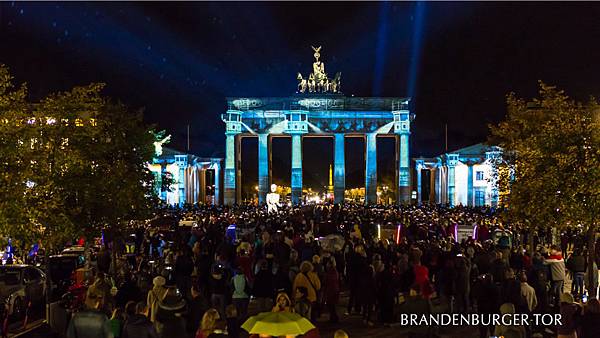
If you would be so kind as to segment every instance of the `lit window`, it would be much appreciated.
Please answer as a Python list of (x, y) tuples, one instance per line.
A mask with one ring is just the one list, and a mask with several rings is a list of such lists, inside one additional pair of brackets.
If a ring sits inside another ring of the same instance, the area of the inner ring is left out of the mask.
[(481, 181), (484, 180), (484, 172), (482, 171), (477, 171), (476, 174), (476, 179), (477, 181)]
[(475, 206), (484, 206), (485, 204), (485, 191), (481, 190), (476, 190), (475, 193)]
[(77, 127), (83, 126), (83, 120), (79, 118), (75, 119), (75, 126), (79, 126)]

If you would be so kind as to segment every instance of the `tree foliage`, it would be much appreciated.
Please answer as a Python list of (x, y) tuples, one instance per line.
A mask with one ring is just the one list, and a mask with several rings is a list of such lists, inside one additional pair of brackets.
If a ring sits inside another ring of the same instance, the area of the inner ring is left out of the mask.
[(0, 171), (0, 234), (28, 243), (42, 239), (45, 245), (60, 245), (80, 235), (97, 236), (101, 227), (125, 224), (129, 220), (145, 217), (157, 201), (154, 186), (154, 177), (145, 165), (153, 159), (155, 135), (152, 129), (144, 125), (141, 113), (133, 113), (120, 103), (116, 103), (101, 95), (103, 84), (94, 84), (74, 88), (69, 91), (50, 95), (35, 104), (27, 102), (27, 91), (24, 85), (16, 89), (12, 83), (12, 78), (5, 67), (0, 66)]
[(514, 219), (541, 225), (563, 226), (588, 225), (596, 222), (600, 209), (600, 140), (597, 133), (599, 127), (597, 117), (599, 105), (593, 97), (586, 103), (575, 102), (555, 87), (540, 82), (539, 98), (528, 101), (516, 97), (515, 93), (508, 95), (507, 101), (508, 113), (505, 121), (491, 127), (492, 142), (501, 146), (504, 150), (503, 164), (507, 164), (512, 168), (510, 187), (507, 198), (509, 216)]

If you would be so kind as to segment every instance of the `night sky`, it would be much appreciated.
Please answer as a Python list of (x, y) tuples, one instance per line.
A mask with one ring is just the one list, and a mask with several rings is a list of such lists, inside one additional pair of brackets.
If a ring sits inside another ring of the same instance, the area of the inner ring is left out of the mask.
[[(416, 114), (411, 137), (411, 156), (434, 156), (444, 151), (444, 123), (448, 124), (449, 150), (486, 141), (488, 123), (500, 121), (505, 112), (505, 95), (512, 90), (524, 98), (536, 95), (538, 79), (559, 86), (578, 99), (600, 95), (600, 3), (374, 3), (87, 3), (36, 3), (2, 2), (0, 6), (0, 62), (9, 66), (17, 81), (28, 83), (32, 100), (36, 100), (51, 92), (93, 82), (107, 82), (106, 94), (136, 108), (145, 108), (146, 120), (173, 135), (172, 147), (185, 151), (187, 123), (191, 125), (191, 152), (204, 156), (224, 156), (224, 126), (219, 115), (226, 110), (225, 96), (288, 96), (296, 91), (296, 72), (309, 73), (313, 62), (311, 45), (323, 45), (322, 56), (328, 73), (342, 72), (342, 89), (345, 95), (413, 97), (411, 109)], [(311, 141), (311, 154), (305, 153), (305, 165), (316, 173), (304, 179), (311, 184), (326, 184), (328, 166), (332, 156), (330, 141)], [(274, 176), (287, 176), (289, 165), (289, 141), (281, 140), (273, 146)], [(351, 140), (347, 146), (349, 185), (362, 181), (361, 170), (351, 170), (362, 160), (361, 143)], [(255, 140), (244, 144), (248, 177), (255, 177)], [(385, 176), (391, 164), (386, 154), (394, 147), (384, 141), (380, 148), (380, 175)]]

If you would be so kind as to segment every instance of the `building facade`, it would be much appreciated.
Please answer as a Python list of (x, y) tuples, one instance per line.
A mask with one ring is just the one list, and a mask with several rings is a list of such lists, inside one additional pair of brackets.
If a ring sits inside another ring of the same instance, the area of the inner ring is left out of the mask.
[(498, 188), (496, 183), (497, 177), (496, 169), (493, 163), (502, 153), (500, 148), (488, 146), (484, 144), (477, 144), (431, 158), (413, 158), (414, 168), (414, 190), (416, 194), (416, 203), (446, 204), (452, 206), (462, 205), (467, 206), (498, 206)]
[[(168, 148), (163, 148), (157, 154), (152, 163), (148, 164), (148, 168), (154, 173), (156, 184), (157, 194), (166, 204), (171, 205), (183, 206), (185, 204), (207, 204), (218, 205), (222, 204), (222, 176), (223, 178), (222, 168), (223, 158), (203, 158), (193, 155), (184, 153)], [(172, 181), (170, 187), (166, 188), (163, 184), (163, 177), (169, 177)]]

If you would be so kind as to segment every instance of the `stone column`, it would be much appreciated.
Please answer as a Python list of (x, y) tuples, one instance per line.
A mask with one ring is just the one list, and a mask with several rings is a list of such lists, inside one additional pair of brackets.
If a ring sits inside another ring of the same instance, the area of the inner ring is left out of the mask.
[(266, 201), (266, 196), (270, 189), (269, 184), (269, 171), (269, 139), (268, 134), (259, 134), (258, 137), (258, 200), (260, 204), (265, 203)]
[(334, 142), (334, 203), (338, 204), (344, 202), (345, 185), (345, 134), (336, 132)]
[(377, 162), (376, 139), (376, 133), (370, 133), (366, 135), (366, 149), (365, 160), (366, 164), (365, 179), (365, 204), (377, 204)]
[(204, 169), (197, 169), (198, 181), (197, 179), (198, 184), (198, 188), (197, 203), (204, 204), (206, 204), (206, 170)]
[(399, 168), (398, 189), (400, 196), (400, 202), (405, 204), (410, 203), (411, 197), (410, 170), (409, 145), (409, 133), (401, 133), (400, 136), (400, 152), (398, 168)]
[(224, 172), (224, 205), (232, 205), (236, 203), (236, 158), (237, 160), (236, 151), (237, 150), (236, 143), (237, 139), (235, 134), (227, 134), (226, 137), (225, 167)]
[(292, 148), (291, 159), (292, 163), (291, 168), (291, 184), (292, 204), (300, 204), (302, 196), (302, 134), (292, 134), (291, 136), (292, 140), (291, 144)]
[(456, 164), (454, 160), (450, 159), (448, 161), (447, 159), (448, 172), (447, 176), (448, 184), (447, 183), (448, 190), (447, 194), (448, 200), (448, 202), (451, 207), (455, 206), (455, 166)]
[(473, 165), (472, 161), (467, 163), (468, 167), (468, 172), (467, 193), (467, 206), (472, 207), (475, 205), (474, 201), (473, 180), (474, 180), (473, 173)]
[(429, 203), (434, 204), (436, 203), (436, 190), (435, 188), (436, 184), (437, 168), (434, 167), (430, 167), (430, 189), (428, 199)]
[(214, 164), (214, 204), (217, 205), (221, 205), (221, 183), (220, 179), (221, 173), (221, 165), (219, 161), (217, 161), (215, 166)]
[(422, 175), (421, 171), (423, 167), (423, 160), (417, 160), (415, 165), (417, 178), (417, 201), (418, 205), (422, 205), (422, 185), (421, 178), (422, 180)]

